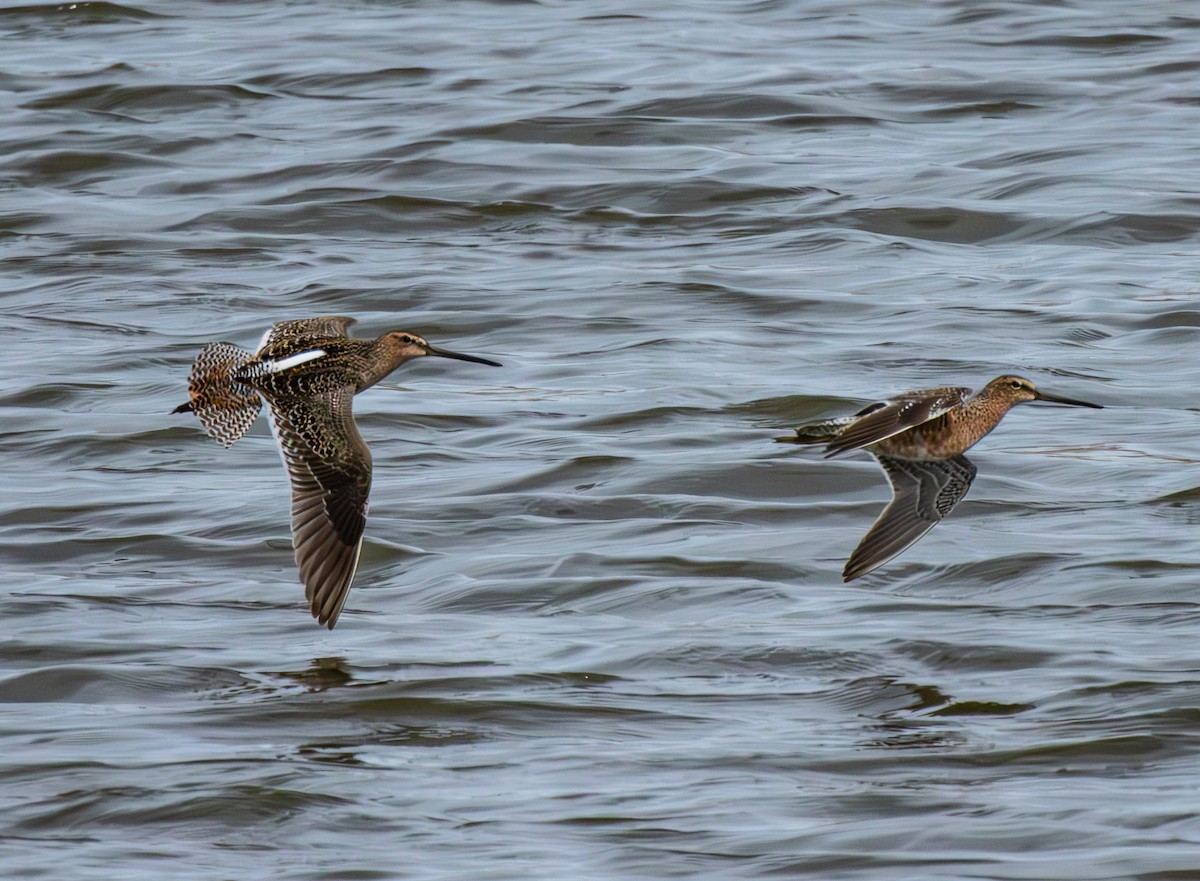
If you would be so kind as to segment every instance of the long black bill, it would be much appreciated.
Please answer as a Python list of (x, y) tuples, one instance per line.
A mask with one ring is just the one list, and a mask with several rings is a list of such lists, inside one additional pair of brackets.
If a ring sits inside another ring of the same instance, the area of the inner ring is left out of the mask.
[(437, 356), (464, 361), (483, 364), (491, 366), (503, 366), (499, 362), (472, 355), (459, 353), (439, 348), (431, 345), (427, 347), (427, 355)]
[(1036, 400), (1067, 405), (1087, 407), (1097, 409), (1103, 409), (1102, 405), (1084, 401), (1058, 396), (1038, 390)]

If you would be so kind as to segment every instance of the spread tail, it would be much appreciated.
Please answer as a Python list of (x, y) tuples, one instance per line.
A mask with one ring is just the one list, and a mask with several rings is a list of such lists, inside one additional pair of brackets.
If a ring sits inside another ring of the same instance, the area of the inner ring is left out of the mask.
[(233, 378), (234, 373), (252, 359), (253, 355), (229, 343), (217, 342), (206, 345), (195, 359), (189, 378), (189, 401), (174, 409), (172, 413), (195, 412), (209, 435), (227, 447), (241, 438), (257, 417), (261, 407), (261, 400), (256, 392)]
[(776, 442), (799, 444), (822, 444), (831, 442), (839, 436), (846, 426), (857, 420), (857, 416), (835, 418), (807, 424), (796, 428), (794, 436), (781, 437), (775, 438)]

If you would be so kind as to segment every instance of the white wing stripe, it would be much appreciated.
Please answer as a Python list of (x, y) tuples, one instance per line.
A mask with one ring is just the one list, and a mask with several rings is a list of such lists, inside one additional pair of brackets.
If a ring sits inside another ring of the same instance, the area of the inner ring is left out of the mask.
[(276, 373), (319, 359), (327, 354), (325, 350), (317, 348), (286, 357), (277, 361), (263, 361), (264, 368), (269, 372)]

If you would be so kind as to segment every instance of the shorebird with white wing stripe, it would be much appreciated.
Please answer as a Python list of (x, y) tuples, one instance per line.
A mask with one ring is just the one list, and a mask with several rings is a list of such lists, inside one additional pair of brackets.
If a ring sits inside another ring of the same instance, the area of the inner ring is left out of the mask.
[(271, 423), (290, 478), (292, 490), (292, 529), (295, 558), (314, 618), (333, 629), (353, 581), (361, 551), (372, 473), (372, 457), (353, 420), (352, 396), (376, 384), (405, 362), (417, 357), (436, 356), (500, 367), (496, 361), (437, 348), (413, 333), (392, 330), (373, 340), (347, 337), (351, 317), (323, 317), (279, 322), (267, 332), (254, 354), (224, 342), (208, 343), (196, 358), (189, 379), (190, 400), (172, 412), (195, 412), (209, 434), (227, 447), (240, 439), (257, 417), (263, 400), (268, 404)]

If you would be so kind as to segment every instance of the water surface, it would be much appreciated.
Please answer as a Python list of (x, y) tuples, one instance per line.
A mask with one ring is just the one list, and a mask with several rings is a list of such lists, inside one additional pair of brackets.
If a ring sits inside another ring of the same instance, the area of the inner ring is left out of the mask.
[[(11, 879), (477, 879), (649, 878), (990, 879), (1186, 878), (1200, 872), (1200, 700), (1197, 415), (1198, 24), (1191, 4), (681, 2), (642, 7), (600, 2), (31, 4), (0, 7), (3, 172), (0, 178), (0, 435), (6, 466), (0, 505), (0, 608), (10, 625), (0, 645), (0, 874)], [(190, 417), (174, 415), (195, 350), (213, 338), (251, 346), (274, 320), (322, 314), (357, 315), (364, 335), (400, 327), (505, 364), (412, 363), (355, 403), (377, 466), (362, 569), (338, 628), (329, 634), (308, 617), (290, 556), (287, 483), (264, 423), (229, 451), (208, 441)], [(979, 385), (1006, 371), (1108, 409), (1022, 407), (972, 453), (981, 475), (955, 515), (882, 571), (844, 586), (841, 565), (888, 496), (883, 475), (865, 454), (834, 460), (771, 440), (803, 419), (850, 411), (884, 393), (943, 384)]]

